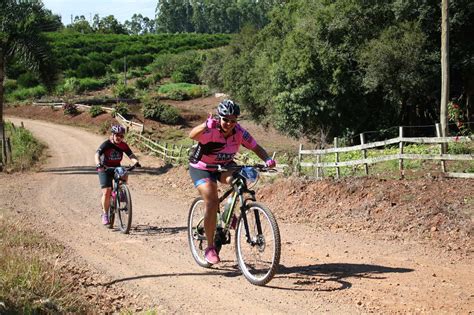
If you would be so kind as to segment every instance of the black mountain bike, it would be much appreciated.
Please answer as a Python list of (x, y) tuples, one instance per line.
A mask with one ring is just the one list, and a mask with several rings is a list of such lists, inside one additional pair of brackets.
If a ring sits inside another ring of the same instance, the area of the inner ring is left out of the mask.
[[(223, 167), (219, 165), (208, 165), (209, 168), (214, 167), (221, 172), (229, 170), (233, 171), (233, 179), (230, 189), (219, 198), (219, 204), (228, 198), (224, 211), (219, 210), (215, 235), (215, 245), (218, 253), (222, 246), (231, 242), (231, 230), (235, 228), (235, 252), (239, 268), (247, 280), (255, 285), (265, 285), (272, 279), (276, 272), (280, 261), (281, 245), (279, 228), (275, 217), (267, 207), (256, 201), (255, 192), (248, 188), (248, 183), (257, 181), (258, 172), (275, 171), (261, 165), (246, 166), (242, 165), (236, 165)], [(189, 211), (188, 222), (188, 239), (192, 255), (197, 264), (207, 268), (211, 266), (205, 259), (204, 254), (207, 243), (204, 228), (204, 221), (205, 207), (203, 199), (199, 197), (193, 201)], [(234, 213), (238, 202), (240, 205), (240, 211), (238, 218)]]
[(127, 173), (131, 171), (136, 167), (140, 165), (135, 165), (128, 168), (125, 168), (121, 166), (117, 167), (108, 167), (104, 170), (107, 172), (113, 172), (114, 177), (112, 190), (111, 193), (110, 204), (108, 212), (109, 223), (108, 227), (113, 228), (116, 217), (117, 219), (117, 225), (121, 232), (125, 234), (128, 234), (130, 230), (132, 221), (132, 204), (131, 195), (125, 180)]

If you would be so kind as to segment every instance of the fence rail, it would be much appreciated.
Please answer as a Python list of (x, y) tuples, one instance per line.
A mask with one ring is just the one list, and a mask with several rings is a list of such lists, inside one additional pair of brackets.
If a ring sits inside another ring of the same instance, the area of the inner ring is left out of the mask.
[[(401, 177), (404, 177), (404, 160), (435, 160), (440, 161), (441, 166), (441, 170), (447, 177), (453, 177), (474, 178), (474, 173), (463, 173), (447, 172), (446, 169), (445, 161), (474, 161), (474, 154), (446, 154), (446, 144), (451, 143), (471, 143), (474, 139), (470, 137), (403, 137), (403, 127), (400, 127), (400, 135), (396, 138), (370, 143), (365, 143), (363, 136), (361, 134), (361, 144), (349, 147), (339, 147), (337, 138), (335, 138), (334, 144), (334, 148), (315, 150), (304, 150), (301, 144), (298, 156), (298, 167), (310, 167), (315, 168), (317, 178), (323, 177), (323, 168), (335, 168), (336, 174), (336, 178), (340, 178), (340, 167), (363, 165), (367, 176), (369, 171), (368, 165), (381, 162), (395, 160), (399, 160), (399, 168)], [(429, 144), (439, 144), (440, 154), (412, 154), (404, 153), (404, 145), (408, 143)], [(366, 150), (398, 144), (399, 151), (398, 154), (390, 154), (368, 158)], [(353, 152), (356, 151), (361, 151), (361, 158), (345, 161), (340, 161), (339, 153)], [(334, 154), (334, 162), (321, 162), (322, 157), (330, 154)], [(303, 162), (304, 155), (310, 155), (316, 157), (316, 162)]]

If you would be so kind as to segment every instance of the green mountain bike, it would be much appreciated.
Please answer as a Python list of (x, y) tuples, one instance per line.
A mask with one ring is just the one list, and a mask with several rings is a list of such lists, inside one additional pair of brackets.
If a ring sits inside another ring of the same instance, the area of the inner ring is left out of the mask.
[[(223, 166), (217, 165), (207, 165), (221, 172), (233, 170), (233, 179), (230, 189), (223, 194), (219, 199), (220, 204), (227, 199), (225, 211), (218, 211), (218, 215), (215, 236), (216, 251), (220, 251), (223, 245), (230, 244), (231, 240), (231, 230), (235, 229), (235, 252), (239, 268), (247, 280), (255, 285), (265, 285), (273, 278), (279, 265), (281, 250), (280, 232), (276, 219), (270, 210), (261, 203), (256, 202), (255, 192), (247, 187), (249, 183), (258, 181), (258, 172), (275, 171), (261, 165), (246, 166), (242, 165)], [(200, 196), (193, 201), (189, 211), (188, 220), (188, 240), (192, 255), (197, 264), (207, 268), (211, 266), (205, 259), (204, 254), (207, 243), (204, 228), (205, 203)], [(239, 203), (241, 212), (237, 215), (233, 214)]]

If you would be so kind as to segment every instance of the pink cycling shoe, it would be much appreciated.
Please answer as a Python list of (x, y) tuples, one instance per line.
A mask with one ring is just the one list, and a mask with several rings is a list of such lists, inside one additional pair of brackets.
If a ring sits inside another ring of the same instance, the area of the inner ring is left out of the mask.
[(216, 264), (220, 262), (220, 259), (214, 246), (209, 246), (205, 251), (205, 259), (208, 263), (212, 264)]
[(108, 225), (109, 223), (108, 215), (106, 214), (102, 214), (101, 216), (102, 220), (102, 224), (104, 225)]

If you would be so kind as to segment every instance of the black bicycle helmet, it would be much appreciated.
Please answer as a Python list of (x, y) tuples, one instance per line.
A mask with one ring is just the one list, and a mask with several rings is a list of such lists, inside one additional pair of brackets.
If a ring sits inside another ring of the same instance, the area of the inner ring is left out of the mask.
[(123, 134), (127, 131), (126, 130), (123, 126), (119, 125), (113, 125), (111, 128), (111, 132), (114, 134)]
[(232, 115), (239, 116), (240, 114), (240, 109), (239, 105), (230, 100), (226, 99), (219, 103), (217, 110), (218, 115), (221, 116), (227, 116)]

